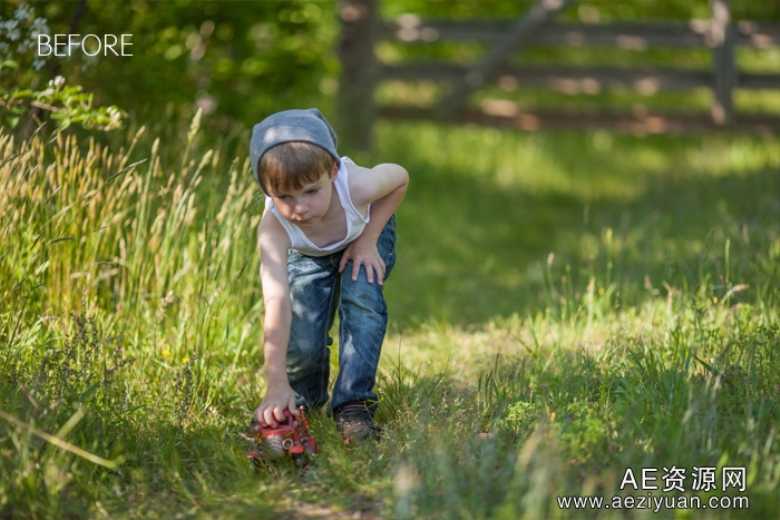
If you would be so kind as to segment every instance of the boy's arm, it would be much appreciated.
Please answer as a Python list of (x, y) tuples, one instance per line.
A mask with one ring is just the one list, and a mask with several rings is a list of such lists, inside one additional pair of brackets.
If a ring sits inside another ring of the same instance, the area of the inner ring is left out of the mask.
[(259, 244), (261, 256), (261, 267), (260, 271), (265, 312), (263, 325), (264, 331), (264, 372), (266, 383), (266, 396), (256, 411), (257, 420), (275, 427), (275, 420), (283, 420), (284, 409), (289, 408), (291, 412), (296, 413), (293, 393), (288, 381), (286, 369), (286, 360), (291, 320), (291, 311), (287, 270), (287, 252), (290, 245), (289, 238), (279, 222), (270, 212), (266, 210), (261, 221), (259, 235)]
[(378, 165), (372, 169), (360, 168), (350, 176), (350, 189), (353, 202), (359, 207), (371, 204), (370, 219), (363, 232), (345, 251), (340, 261), (339, 272), (343, 271), (350, 259), (353, 263), (352, 270), (352, 278), (356, 281), (361, 265), (365, 266), (368, 281), (373, 284), (374, 280), (383, 285), (386, 267), (377, 250), (377, 240), (384, 227), (404, 198), (409, 182), (408, 172), (402, 166), (387, 163)]
[(375, 166), (371, 170), (365, 169), (358, 175), (352, 191), (355, 202), (360, 206), (371, 204), (370, 220), (361, 236), (376, 241), (387, 222), (399, 206), (405, 195), (409, 182), (409, 176), (407, 171), (398, 164), (386, 163)]

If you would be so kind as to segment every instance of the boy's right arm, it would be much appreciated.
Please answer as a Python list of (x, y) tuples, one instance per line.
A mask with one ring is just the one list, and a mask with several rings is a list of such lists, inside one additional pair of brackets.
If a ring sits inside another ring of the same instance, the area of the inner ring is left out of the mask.
[(269, 211), (265, 211), (261, 222), (259, 233), (259, 243), (261, 258), (261, 267), (260, 271), (265, 312), (263, 325), (264, 329), (264, 373), (266, 384), (266, 394), (255, 414), (260, 423), (276, 427), (278, 421), (283, 421), (285, 408), (297, 414), (294, 394), (287, 377), (286, 360), (291, 320), (291, 311), (287, 267), (287, 252), (290, 245), (289, 238), (279, 222)]

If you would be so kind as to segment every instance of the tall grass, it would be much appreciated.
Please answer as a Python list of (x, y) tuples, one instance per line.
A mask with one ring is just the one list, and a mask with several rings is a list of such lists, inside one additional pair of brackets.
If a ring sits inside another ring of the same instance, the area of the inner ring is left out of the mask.
[[(74, 433), (103, 453), (125, 453), (124, 441), (138, 442), (145, 438), (150, 424), (169, 424), (163, 445), (153, 452), (135, 451), (138, 458), (174, 455), (164, 444), (177, 442), (177, 430), (197, 422), (195, 416), (225, 427), (214, 409), (225, 406), (242, 411), (258, 396), (255, 373), (261, 361), (257, 356), (259, 340), (252, 314), (260, 316), (258, 285), (246, 283), (259, 266), (253, 239), (260, 209), (253, 188), (243, 173), (247, 165), (237, 159), (228, 163), (212, 150), (193, 151), (200, 116), (195, 116), (179, 164), (162, 166), (159, 139), (145, 139), (143, 128), (129, 138), (126, 148), (114, 150), (58, 133), (47, 142), (40, 138), (16, 144), (8, 134), (1, 137), (0, 205), (5, 210), (0, 231), (0, 294), (4, 303), (0, 325), (6, 390), (14, 397), (2, 407), (20, 412), (25, 422), (41, 422), (54, 431), (82, 404), (88, 407), (85, 421)], [(196, 192), (204, 177), (228, 175), (218, 206), (204, 207), (196, 202)], [(30, 500), (49, 485), (30, 465), (30, 479), (23, 485), (3, 488), (10, 504), (25, 504), (16, 493), (31, 493)], [(8, 474), (20, 473), (11, 463)], [(137, 150), (141, 141), (147, 149)]]
[[(392, 322), (380, 368), (378, 420), (385, 429), (381, 443), (344, 448), (329, 417), (315, 413), (311, 422), (323, 452), (305, 472), (282, 463), (255, 474), (244, 460), (239, 435), (264, 391), (259, 377), (262, 309), (255, 235), (262, 204), (243, 157), (227, 157), (220, 143), (206, 147), (197, 115), (189, 126), (164, 141), (147, 129), (134, 130), (112, 146), (66, 133), (19, 143), (0, 132), (0, 517), (313, 517), (366, 516), (458, 518), (568, 517), (573, 513), (557, 508), (556, 495), (615, 495), (627, 467), (746, 466), (752, 517), (777, 516), (780, 478), (778, 267), (780, 263), (780, 140), (729, 136), (674, 139), (622, 137), (607, 133), (519, 135), (471, 128), (449, 129), (423, 124), (380, 126), (377, 156), (358, 159), (401, 162), (412, 172), (412, 189), (399, 214), (399, 266), (386, 286)], [(589, 511), (589, 516), (643, 516), (643, 511)]]

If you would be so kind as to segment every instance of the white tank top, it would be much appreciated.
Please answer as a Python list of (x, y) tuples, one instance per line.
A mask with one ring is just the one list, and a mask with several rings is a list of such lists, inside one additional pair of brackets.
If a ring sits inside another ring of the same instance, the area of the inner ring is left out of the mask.
[(335, 190), (346, 217), (346, 234), (344, 238), (335, 242), (322, 246), (318, 246), (310, 240), (298, 226), (284, 218), (275, 207), (271, 198), (266, 196), (265, 205), (278, 220), (287, 233), (291, 244), (290, 248), (296, 250), (305, 255), (312, 256), (325, 256), (339, 251), (345, 248), (362, 233), (370, 219), (370, 204), (365, 217), (356, 208), (352, 201), (349, 191), (348, 174), (346, 163), (355, 163), (347, 157), (341, 157), (339, 171), (334, 181)]

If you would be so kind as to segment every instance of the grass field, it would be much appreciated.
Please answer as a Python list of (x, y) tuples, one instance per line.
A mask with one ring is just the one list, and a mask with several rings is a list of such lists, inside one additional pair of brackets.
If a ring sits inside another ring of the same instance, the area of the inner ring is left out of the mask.
[[(385, 288), (392, 320), (380, 363), (378, 420), (385, 430), (382, 443), (344, 448), (329, 417), (315, 413), (311, 423), (323, 451), (304, 473), (283, 462), (256, 474), (245, 460), (239, 435), (263, 395), (261, 344), (262, 305), (254, 236), (262, 205), (244, 156), (231, 157), (203, 136), (196, 118), (190, 128), (158, 140), (154, 131), (129, 131), (108, 145), (73, 136), (16, 143), (0, 132), (0, 518), (273, 518), (534, 518), (575, 516), (576, 511), (559, 509), (556, 497), (566, 495), (618, 496), (625, 469), (658, 468), (658, 481), (673, 466), (686, 469), (685, 493), (654, 491), (653, 496), (749, 498), (748, 511), (660, 510), (660, 518), (778, 517), (780, 503), (780, 138), (732, 135), (632, 137), (608, 132), (516, 134), (497, 130), (417, 124), (380, 124), (375, 155), (353, 157), (363, 162), (399, 162), (411, 172), (411, 189), (398, 214), (398, 263)], [(723, 467), (746, 467), (746, 491), (720, 490)], [(716, 467), (718, 490), (693, 491), (693, 467)], [(649, 510), (591, 510), (580, 514), (610, 518), (653, 516)]]

